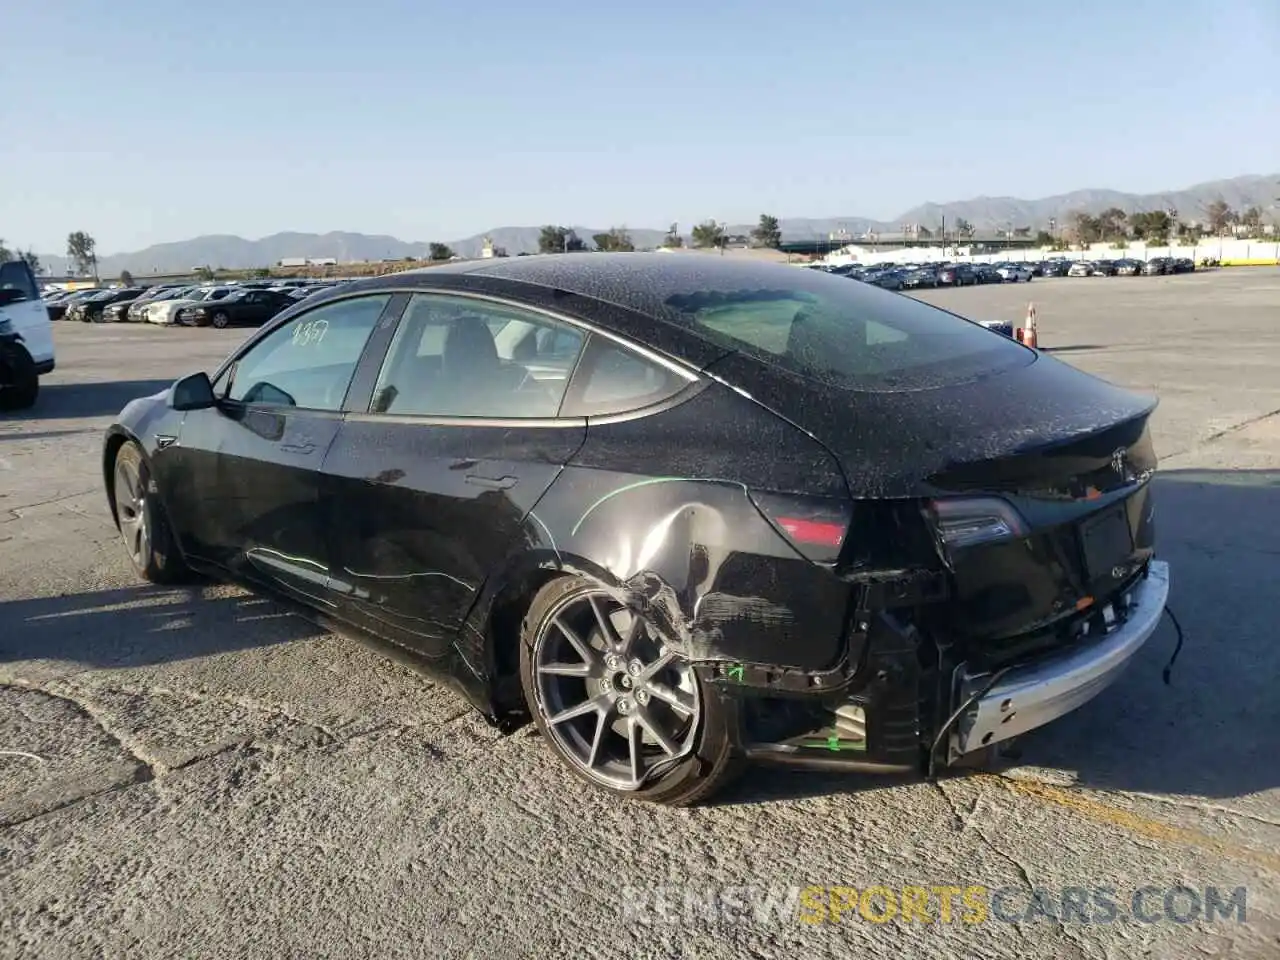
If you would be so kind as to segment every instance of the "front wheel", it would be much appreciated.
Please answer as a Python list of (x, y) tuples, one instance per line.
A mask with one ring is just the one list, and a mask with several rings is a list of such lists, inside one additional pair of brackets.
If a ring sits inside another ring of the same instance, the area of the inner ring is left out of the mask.
[(732, 779), (740, 765), (733, 748), (734, 706), (702, 687), (691, 666), (665, 642), (649, 619), (627, 607), (606, 587), (577, 577), (565, 577), (547, 584), (536, 596), (523, 623), (520, 654), (521, 682), (531, 714), (544, 739), (576, 775), (596, 787), (617, 796), (683, 807), (706, 799)]
[(211, 323), (214, 328), (220, 329), (224, 329), (229, 326), (230, 322), (229, 315), (224, 311), (218, 311), (212, 315)]
[(189, 571), (178, 549), (154, 483), (140, 449), (133, 442), (123, 444), (117, 453), (114, 467), (112, 496), (118, 526), (127, 554), (136, 571), (145, 579), (155, 584), (173, 584), (185, 581), (189, 576)]

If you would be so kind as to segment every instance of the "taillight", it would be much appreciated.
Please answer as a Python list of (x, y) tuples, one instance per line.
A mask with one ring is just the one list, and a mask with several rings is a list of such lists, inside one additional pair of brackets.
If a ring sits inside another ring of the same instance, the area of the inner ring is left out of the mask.
[(761, 512), (802, 556), (817, 563), (835, 563), (847, 536), (852, 518), (852, 505), (849, 501), (789, 495), (751, 492), (751, 497)]
[(777, 517), (776, 522), (788, 535), (791, 539), (800, 543), (838, 548), (842, 543), (847, 528), (838, 523), (824, 522), (801, 518), (785, 517)]
[(995, 497), (940, 499), (931, 501), (928, 508), (935, 526), (944, 544), (949, 548), (955, 549), (1022, 537), (1028, 532), (1025, 521), (1010, 503)]

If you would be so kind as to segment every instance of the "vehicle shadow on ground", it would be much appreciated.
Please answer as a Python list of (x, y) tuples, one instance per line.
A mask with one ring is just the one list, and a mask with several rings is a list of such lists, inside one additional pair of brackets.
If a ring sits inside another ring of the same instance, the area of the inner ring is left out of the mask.
[(1075, 345), (1051, 346), (1046, 346), (1037, 348), (1042, 352), (1049, 353), (1059, 353), (1078, 352), (1107, 349), (1107, 345), (1097, 344), (1073, 344)]
[(155, 394), (170, 387), (172, 380), (133, 380), (90, 383), (42, 383), (35, 406), (29, 409), (6, 414), (0, 421), (9, 420), (27, 421), (107, 416), (116, 415), (130, 400)]
[[(1280, 675), (1280, 640), (1275, 625), (1275, 570), (1280, 563), (1280, 471), (1169, 470), (1157, 475), (1154, 485), (1159, 552), (1171, 567), (1170, 606), (1182, 625), (1186, 639), (1166, 686), (1161, 673), (1175, 650), (1176, 634), (1167, 617), (1117, 682), (1080, 709), (1020, 739), (1015, 746), (1018, 766), (1052, 770), (1055, 778), (1098, 789), (1227, 799), (1280, 787), (1280, 700), (1275, 693), (1275, 678)], [(763, 768), (751, 771), (722, 801), (729, 804), (791, 799), (891, 786), (896, 781), (865, 774), (829, 774)]]
[[(100, 435), (102, 431), (98, 428), (84, 428), (80, 429), (50, 430), (45, 431), (13, 432), (0, 432), (0, 441), (17, 439), (29, 441), (51, 439), (57, 437), (91, 434)], [(6, 422), (0, 419), (0, 423)]]
[(178, 588), (136, 587), (0, 603), (0, 664), (18, 661), (78, 664), (88, 668), (123, 668), (153, 665), (311, 638), (325, 632), (319, 627), (269, 599), (207, 584)]

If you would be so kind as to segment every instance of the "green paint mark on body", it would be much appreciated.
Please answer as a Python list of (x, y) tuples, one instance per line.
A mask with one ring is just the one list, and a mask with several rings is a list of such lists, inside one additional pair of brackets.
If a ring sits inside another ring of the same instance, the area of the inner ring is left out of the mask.
[(833, 735), (823, 739), (809, 739), (802, 741), (801, 745), (806, 748), (825, 749), (833, 752), (848, 751), (865, 751), (866, 747), (865, 741), (855, 740), (847, 740)]

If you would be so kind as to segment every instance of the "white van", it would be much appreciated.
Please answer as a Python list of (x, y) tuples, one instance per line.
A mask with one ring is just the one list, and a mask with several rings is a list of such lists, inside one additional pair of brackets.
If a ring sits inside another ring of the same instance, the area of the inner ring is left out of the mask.
[(52, 326), (36, 280), (28, 264), (20, 259), (0, 264), (0, 409), (24, 409), (34, 405), (38, 392), (38, 377), (53, 371), (55, 365)]

